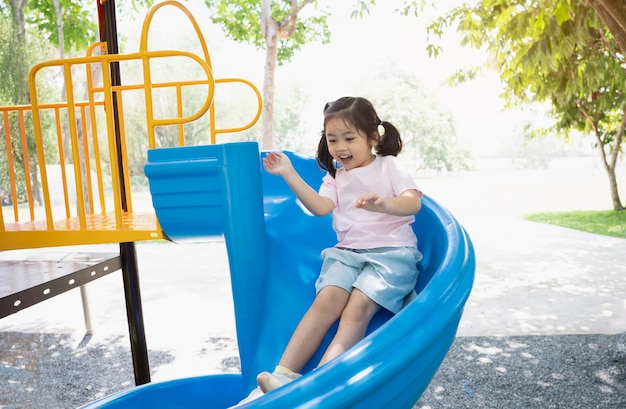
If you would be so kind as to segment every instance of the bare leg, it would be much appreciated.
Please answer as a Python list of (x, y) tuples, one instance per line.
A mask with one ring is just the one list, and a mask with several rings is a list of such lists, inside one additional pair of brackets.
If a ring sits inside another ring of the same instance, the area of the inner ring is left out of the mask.
[(333, 286), (328, 286), (320, 290), (313, 303), (298, 325), (291, 338), (280, 360), (279, 365), (290, 369), (295, 372), (299, 372), (314, 354), (318, 348), (331, 325), (339, 318), (347, 304), (350, 297), (349, 293), (343, 289)]
[(320, 366), (337, 357), (359, 341), (364, 337), (369, 323), (374, 315), (381, 307), (362, 292), (355, 288), (350, 296), (346, 306), (341, 315), (337, 332), (318, 365)]

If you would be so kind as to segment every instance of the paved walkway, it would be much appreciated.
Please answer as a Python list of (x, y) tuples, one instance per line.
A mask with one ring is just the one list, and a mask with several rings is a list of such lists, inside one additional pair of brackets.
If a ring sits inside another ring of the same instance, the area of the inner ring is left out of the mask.
[[(520, 220), (515, 213), (521, 210), (504, 201), (479, 204), (475, 185), (461, 183), (451, 187), (446, 181), (432, 180), (426, 191), (447, 205), (468, 229), (476, 248), (478, 274), (459, 329), (459, 335), (436, 377), (415, 408), (626, 408), (626, 241)], [(114, 273), (89, 285), (94, 335), (85, 338), (79, 291), (74, 291), (45, 302), (0, 321), (0, 408), (72, 408), (133, 385), (121, 275)], [(224, 243), (217, 241), (202, 244), (140, 243), (137, 247), (153, 381), (204, 374), (237, 370), (237, 357)], [(97, 248), (116, 251), (115, 245)]]

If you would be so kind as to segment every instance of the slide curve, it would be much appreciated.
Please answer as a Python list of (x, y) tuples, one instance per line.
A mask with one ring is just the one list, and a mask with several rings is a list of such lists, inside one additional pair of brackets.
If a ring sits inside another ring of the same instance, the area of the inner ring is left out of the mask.
[[(314, 297), (314, 283), (321, 265), (320, 251), (336, 243), (329, 216), (316, 217), (307, 212), (282, 180), (263, 171), (260, 160), (264, 154), (253, 141), (223, 144), (154, 149), (149, 151), (145, 172), (148, 178), (156, 214), (165, 234), (175, 242), (196, 241), (223, 234), (228, 252), (241, 369), (240, 373), (199, 376), (146, 384), (92, 402), (82, 408), (225, 408), (235, 404), (254, 388), (257, 373), (275, 366), (292, 332)], [(397, 315), (382, 311), (374, 318), (364, 339), (338, 358), (319, 368), (314, 367), (336, 329), (331, 329), (318, 352), (305, 367), (303, 377), (242, 407), (275, 408), (411, 408), (428, 386), (453, 342), (465, 303), (473, 285), (475, 262), (472, 244), (464, 229), (447, 210), (425, 194), (422, 207), (413, 226), (418, 238), (419, 249), (424, 255), (416, 288), (418, 295)], [(286, 152), (304, 179), (316, 189), (320, 184), (323, 173), (312, 158)], [(217, 312), (206, 311), (206, 317)]]

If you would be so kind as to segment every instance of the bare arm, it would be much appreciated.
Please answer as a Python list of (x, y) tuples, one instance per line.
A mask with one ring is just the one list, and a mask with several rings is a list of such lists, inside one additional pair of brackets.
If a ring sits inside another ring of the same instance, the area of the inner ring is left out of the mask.
[(268, 173), (282, 177), (290, 188), (298, 198), (310, 212), (317, 216), (322, 216), (331, 212), (334, 207), (334, 203), (329, 198), (321, 196), (304, 181), (296, 171), (287, 156), (281, 152), (272, 152), (267, 154), (263, 161), (264, 167)]
[(398, 216), (406, 216), (413, 215), (419, 212), (421, 208), (421, 200), (419, 192), (414, 189), (404, 190), (399, 196), (391, 198), (384, 198), (375, 193), (370, 192), (361, 194), (357, 200), (356, 207), (376, 212), (385, 213)]

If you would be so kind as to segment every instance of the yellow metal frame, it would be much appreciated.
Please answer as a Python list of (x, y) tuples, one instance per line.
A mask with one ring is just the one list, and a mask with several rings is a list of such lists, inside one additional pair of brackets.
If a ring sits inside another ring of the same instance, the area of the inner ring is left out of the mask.
[[(12, 211), (0, 212), (0, 250), (86, 244), (139, 241), (159, 239), (163, 236), (153, 211), (134, 213), (129, 171), (122, 95), (128, 91), (143, 91), (146, 113), (147, 147), (156, 148), (155, 131), (158, 126), (178, 126), (178, 145), (185, 145), (184, 125), (209, 113), (211, 143), (215, 143), (217, 134), (238, 132), (252, 127), (260, 117), (262, 105), (260, 92), (252, 82), (238, 78), (214, 79), (208, 48), (197, 23), (192, 14), (177, 1), (165, 1), (154, 6), (146, 15), (142, 29), (139, 52), (127, 54), (107, 54), (105, 43), (95, 43), (88, 49), (87, 56), (47, 61), (37, 64), (30, 70), (29, 79), (31, 105), (0, 107), (0, 123), (4, 129), (4, 137), (8, 153), (9, 178), (12, 199), (18, 197), (16, 171), (23, 171), (26, 182), (26, 205), (18, 205), (17, 200), (13, 200)], [(176, 50), (149, 51), (148, 46), (148, 35), (152, 19), (156, 12), (166, 6), (174, 6), (184, 12), (193, 26), (202, 48), (202, 55)], [(214, 93), (216, 84), (238, 82), (249, 86), (257, 97), (257, 111), (250, 122), (238, 128), (216, 128), (215, 121)], [(53, 213), (42, 133), (42, 116), (45, 112), (54, 118), (63, 191), (63, 218)], [(201, 68), (202, 77), (194, 80), (157, 82), (152, 81), (150, 66), (151, 59), (186, 58)], [(64, 72), (66, 102), (45, 103), (39, 101), (36, 84), (38, 73), (51, 66)], [(32, 188), (34, 170), (29, 167), (25, 119), (28, 115), (32, 116), (43, 204), (43, 210), (37, 206)], [(112, 85), (110, 65), (126, 61), (138, 61), (142, 64), (143, 84)], [(162, 88), (175, 89), (177, 117), (160, 119), (154, 117), (153, 90)], [(183, 87), (207, 87), (206, 100), (195, 113), (183, 117)], [(74, 72), (76, 68), (84, 69), (88, 97), (86, 101), (76, 99)], [(92, 65), (98, 65), (102, 70), (103, 85), (96, 88), (92, 75)], [(100, 137), (97, 126), (98, 113), (104, 111), (106, 134)], [(115, 126), (113, 112), (115, 103), (118, 109), (120, 145), (116, 144)], [(66, 113), (70, 146), (64, 146), (62, 118)], [(20, 143), (23, 161), (21, 169), (15, 156), (18, 151), (11, 147)], [(11, 134), (11, 123), (17, 118), (19, 137)], [(108, 181), (111, 188), (105, 187), (105, 168), (108, 163), (110, 171)], [(73, 166), (73, 190), (66, 165)], [(107, 143), (104, 153), (98, 143), (103, 136)], [(70, 192), (75, 194), (76, 204), (72, 203)], [(122, 206), (122, 195), (126, 198), (126, 207)], [(81, 170), (81, 157), (88, 158), (84, 162)], [(121, 161), (121, 174), (116, 164)], [(66, 157), (66, 149), (71, 152)]]

